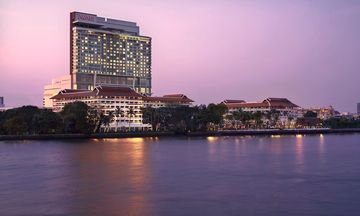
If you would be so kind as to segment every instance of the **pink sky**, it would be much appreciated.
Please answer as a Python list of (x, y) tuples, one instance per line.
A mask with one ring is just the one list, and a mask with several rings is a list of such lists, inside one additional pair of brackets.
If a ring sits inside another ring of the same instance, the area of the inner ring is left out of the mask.
[(10, 106), (29, 104), (41, 105), (43, 85), (49, 83), (51, 78), (69, 73), (69, 12), (74, 11), (88, 12), (102, 16), (138, 22), (141, 34), (153, 37), (152, 57), (153, 91), (156, 95), (180, 92), (186, 94), (198, 103), (220, 102), (224, 99), (243, 99), (247, 101), (255, 101), (270, 97), (286, 97), (303, 107), (334, 105), (338, 110), (355, 112), (357, 102), (360, 102), (360, 23), (360, 1), (234, 1), (151, 0), (107, 1), (35, 1), (0, 0), (0, 96), (5, 96), (6, 103)]

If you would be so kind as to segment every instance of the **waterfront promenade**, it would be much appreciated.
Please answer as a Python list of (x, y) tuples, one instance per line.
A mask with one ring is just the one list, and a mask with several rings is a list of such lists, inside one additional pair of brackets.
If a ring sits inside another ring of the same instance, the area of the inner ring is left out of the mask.
[(267, 129), (245, 130), (225, 130), (219, 131), (197, 132), (180, 133), (168, 132), (154, 132), (146, 131), (148, 132), (114, 133), (108, 133), (86, 134), (50, 134), (28, 135), (0, 135), (0, 140), (45, 140), (68, 139), (75, 139), (104, 138), (124, 138), (147, 137), (159, 137), (186, 136), (190, 137), (205, 136), (258, 136), (281, 135), (316, 134), (328, 134), (351, 133), (360, 133), (360, 128), (339, 129), (319, 128), (314, 129)]

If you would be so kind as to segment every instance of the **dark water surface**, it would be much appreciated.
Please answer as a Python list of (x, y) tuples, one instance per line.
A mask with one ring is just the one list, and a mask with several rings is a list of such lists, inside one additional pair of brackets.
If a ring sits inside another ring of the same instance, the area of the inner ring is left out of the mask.
[(360, 215), (360, 134), (348, 134), (346, 135), (326, 135), (255, 137), (155, 138), (145, 138), (62, 141), (14, 141), (0, 142), (0, 215), (275, 215)]

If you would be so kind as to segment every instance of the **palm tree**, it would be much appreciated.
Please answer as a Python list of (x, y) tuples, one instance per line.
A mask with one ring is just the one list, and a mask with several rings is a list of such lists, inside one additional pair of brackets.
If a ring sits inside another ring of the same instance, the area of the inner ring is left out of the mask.
[(123, 113), (123, 110), (119, 107), (117, 107), (114, 113), (116, 118), (116, 127), (115, 132), (117, 132), (119, 123), (120, 119), (119, 121), (119, 117), (121, 117)]
[(269, 111), (268, 111), (266, 115), (270, 124), (270, 127), (273, 128), (275, 127), (279, 119), (280, 112), (278, 110), (272, 109)]
[(258, 130), (261, 126), (262, 122), (262, 113), (259, 111), (255, 111), (257, 112), (253, 113), (253, 118), (255, 121), (255, 125)]
[(129, 124), (129, 131), (131, 131), (130, 124), (131, 124), (132, 116), (136, 115), (135, 114), (135, 112), (133, 108), (131, 107), (130, 107), (127, 113), (127, 114), (129, 118), (128, 122)]
[(107, 127), (108, 130), (109, 128), (110, 123), (112, 123), (114, 119), (114, 113), (115, 112), (111, 111), (107, 114), (109, 115), (105, 115), (104, 114), (103, 119), (102, 121), (105, 127), (105, 131), (104, 129), (105, 132)]
[(98, 109), (93, 109), (92, 108), (91, 113), (92, 118), (91, 119), (95, 122), (93, 123), (97, 126), (94, 128), (94, 132), (99, 134), (100, 130), (102, 124), (102, 120), (104, 117), (104, 113)]

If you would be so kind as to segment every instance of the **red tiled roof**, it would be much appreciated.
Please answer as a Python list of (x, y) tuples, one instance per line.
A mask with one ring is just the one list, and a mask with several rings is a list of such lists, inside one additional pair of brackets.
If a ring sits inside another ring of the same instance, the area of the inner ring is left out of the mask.
[(92, 96), (95, 95), (92, 91), (86, 90), (88, 91), (77, 91), (71, 92), (73, 91), (68, 92), (63, 90), (56, 95), (50, 98), (51, 99), (66, 99), (82, 97)]
[(94, 91), (98, 91), (97, 94), (97, 95), (104, 96), (120, 96), (137, 97), (144, 97), (138, 93), (131, 88), (127, 87), (121, 87), (103, 86), (98, 86), (98, 87), (94, 89)]
[(67, 93), (71, 93), (84, 92), (88, 91), (90, 90), (86, 90), (72, 89), (65, 89), (61, 91)]
[(246, 103), (248, 102), (230, 103), (226, 103), (226, 106), (231, 109), (232, 108), (275, 108), (279, 109), (290, 108), (294, 108), (298, 107), (297, 105), (292, 103), (292, 102), (285, 98), (268, 98), (260, 102), (252, 102)]
[(162, 96), (165, 97), (185, 97), (183, 96), (187, 97), (183, 94), (169, 94), (167, 95)]
[(276, 107), (289, 108), (293, 108), (298, 107), (298, 106), (290, 101), (286, 98), (268, 98), (263, 101), (263, 102), (270, 103), (272, 107)]
[(245, 102), (241, 103), (235, 103), (225, 104), (227, 107), (231, 109), (232, 108), (268, 108), (269, 106), (269, 104), (268, 103), (258, 102), (260, 103), (256, 102), (252, 102), (246, 103), (248, 102)]
[(227, 99), (222, 102), (222, 103), (226, 104), (235, 103), (243, 103), (246, 101), (242, 100), (237, 100)]
[(171, 95), (165, 95), (161, 97), (153, 96), (155, 97), (145, 97), (144, 100), (147, 101), (152, 101), (169, 102), (188, 103), (190, 103), (194, 102), (193, 100), (189, 99), (186, 95), (180, 94), (173, 94)]
[(93, 90), (72, 90), (66, 89), (61, 91), (56, 95), (51, 98), (52, 99), (62, 99), (77, 98), (81, 97), (100, 96), (115, 96), (136, 97), (143, 97), (143, 96), (137, 93), (132, 89), (127, 87), (118, 87), (102, 86), (98, 86)]

